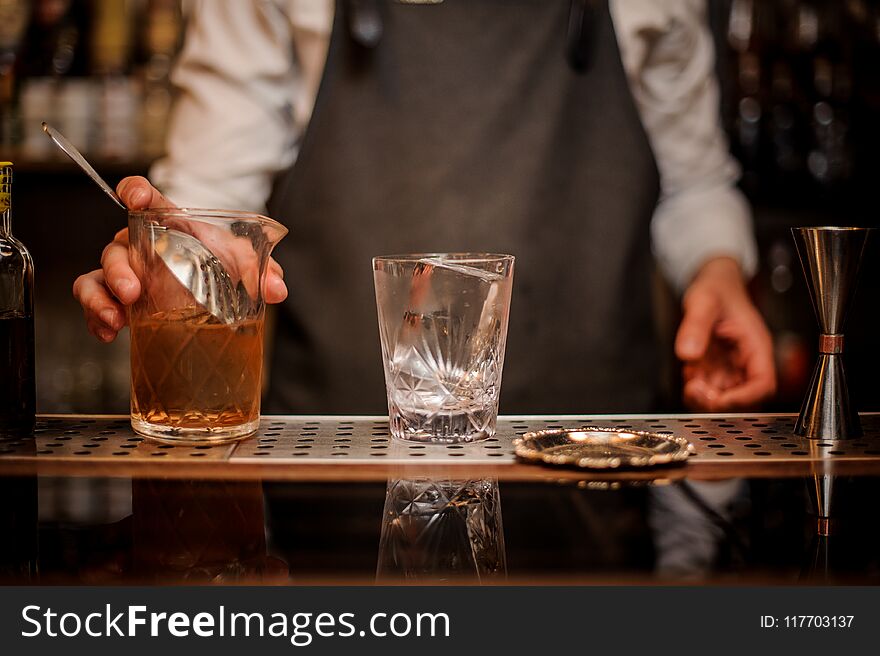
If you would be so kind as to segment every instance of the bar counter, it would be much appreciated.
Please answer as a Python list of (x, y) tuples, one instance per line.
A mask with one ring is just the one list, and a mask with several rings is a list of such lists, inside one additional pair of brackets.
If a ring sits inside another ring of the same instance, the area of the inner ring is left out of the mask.
[[(313, 481), (375, 481), (398, 475), (415, 476), (497, 477), (512, 481), (575, 480), (620, 481), (666, 479), (714, 480), (735, 477), (772, 477), (801, 476), (815, 473), (868, 476), (880, 474), (880, 413), (863, 414), (864, 437), (845, 441), (820, 441), (803, 439), (792, 434), (796, 415), (755, 414), (500, 416), (497, 435), (487, 440), (463, 445), (422, 444), (391, 439), (385, 416), (264, 416), (256, 436), (237, 442), (214, 446), (180, 446), (160, 444), (133, 433), (126, 415), (48, 415), (39, 417), (34, 439), (0, 439), (0, 475), (35, 474), (62, 476), (90, 476)], [(686, 465), (641, 470), (602, 471), (540, 466), (519, 461), (513, 451), (512, 440), (528, 431), (580, 426), (625, 428), (671, 434), (687, 438), (695, 449)]]
[[(663, 583), (880, 584), (880, 513), (875, 502), (880, 486), (880, 415), (862, 414), (864, 437), (840, 442), (812, 442), (792, 436), (795, 415), (502, 416), (496, 437), (474, 444), (450, 446), (408, 443), (392, 439), (384, 417), (264, 416), (258, 435), (238, 443), (216, 446), (169, 446), (135, 436), (125, 416), (40, 416), (34, 438), (0, 440), (0, 490), (5, 500), (0, 516), (0, 583), (50, 584), (303, 583)], [(582, 425), (668, 432), (690, 439), (695, 452), (684, 465), (643, 470), (601, 472), (544, 466), (518, 461), (511, 441), (525, 431)]]

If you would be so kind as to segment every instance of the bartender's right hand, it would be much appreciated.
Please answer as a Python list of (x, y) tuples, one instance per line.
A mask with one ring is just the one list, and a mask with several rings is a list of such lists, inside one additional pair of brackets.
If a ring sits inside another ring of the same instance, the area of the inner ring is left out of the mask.
[[(82, 306), (89, 332), (103, 342), (112, 342), (118, 333), (127, 323), (126, 306), (131, 305), (139, 298), (141, 291), (140, 283), (130, 265), (128, 251), (128, 228), (116, 233), (113, 241), (105, 247), (101, 259), (101, 268), (79, 276), (73, 284), (73, 294)], [(142, 176), (126, 177), (117, 185), (117, 192), (129, 209), (136, 210), (174, 206)], [(270, 259), (263, 292), (266, 303), (279, 303), (287, 297), (287, 289), (283, 281), (283, 270), (274, 259)]]

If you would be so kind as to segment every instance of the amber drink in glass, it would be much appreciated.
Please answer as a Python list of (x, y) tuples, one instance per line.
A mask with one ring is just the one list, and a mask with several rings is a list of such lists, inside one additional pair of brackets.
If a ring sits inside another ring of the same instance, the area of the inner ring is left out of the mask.
[[(288, 232), (279, 223), (260, 215), (238, 212), (169, 209), (129, 213), (130, 257), (141, 284), (141, 297), (128, 310), (131, 335), (131, 419), (134, 430), (142, 435), (170, 443), (218, 443), (253, 435), (259, 425), (263, 352), (265, 305), (262, 295), (263, 281), (272, 247)], [(196, 280), (184, 279), (168, 251), (167, 234), (169, 230), (193, 236), (216, 258), (212, 267), (196, 269)], [(224, 315), (200, 302), (197, 285), (223, 286), (232, 302)], [(219, 280), (200, 280), (214, 275)]]

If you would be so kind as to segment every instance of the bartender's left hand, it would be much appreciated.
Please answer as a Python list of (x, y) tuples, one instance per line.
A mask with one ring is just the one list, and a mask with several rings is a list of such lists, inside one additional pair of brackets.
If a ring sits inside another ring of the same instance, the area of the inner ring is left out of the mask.
[(716, 412), (752, 409), (776, 392), (776, 379), (772, 339), (762, 317), (748, 296), (738, 263), (731, 258), (719, 257), (704, 264), (685, 293), (683, 300), (683, 317), (675, 342), (675, 353), (683, 363), (684, 388), (683, 393), (685, 404), (694, 411)]

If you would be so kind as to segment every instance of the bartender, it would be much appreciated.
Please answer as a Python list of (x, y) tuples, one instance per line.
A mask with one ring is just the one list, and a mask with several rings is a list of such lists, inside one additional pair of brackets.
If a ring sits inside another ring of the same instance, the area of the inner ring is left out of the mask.
[[(700, 0), (521, 0), (354, 0), (196, 1), (173, 79), (179, 90), (169, 129), (168, 153), (149, 174), (160, 192), (141, 177), (122, 180), (118, 192), (132, 209), (168, 204), (267, 211), (292, 230), (277, 250), (266, 284), (265, 299), (279, 305), (266, 412), (376, 414), (386, 407), (369, 260), (377, 254), (464, 251), (509, 252), (517, 257), (502, 398), (503, 412), (642, 412), (657, 409), (660, 361), (652, 300), (652, 276), (657, 266), (682, 299), (683, 314), (674, 349), (684, 366), (684, 401), (693, 409), (711, 411), (753, 408), (776, 389), (771, 338), (744, 285), (757, 266), (749, 207), (735, 185), (738, 173), (719, 124), (712, 42)], [(104, 342), (113, 340), (141, 289), (128, 263), (126, 230), (103, 253), (102, 268), (80, 277), (73, 286), (92, 333)]]

